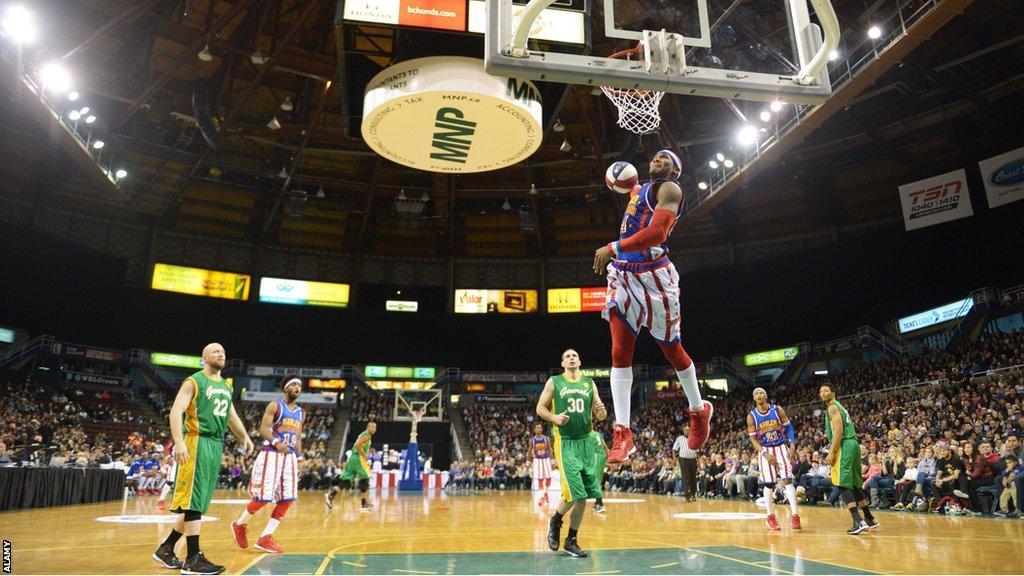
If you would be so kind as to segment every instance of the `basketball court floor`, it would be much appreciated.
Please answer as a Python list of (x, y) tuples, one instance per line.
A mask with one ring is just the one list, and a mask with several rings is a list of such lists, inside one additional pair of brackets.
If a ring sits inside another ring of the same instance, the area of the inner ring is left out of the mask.
[[(392, 574), (401, 575), (533, 573), (538, 574), (886, 574), (1023, 573), (1024, 520), (938, 516), (929, 514), (879, 513), (881, 529), (855, 538), (845, 534), (850, 518), (844, 510), (822, 507), (803, 509), (804, 532), (794, 534), (785, 524), (782, 533), (769, 534), (763, 522), (762, 511), (751, 504), (717, 501), (686, 503), (670, 497), (635, 494), (608, 494), (606, 516), (587, 513), (580, 534), (581, 545), (592, 552), (589, 558), (577, 559), (549, 551), (544, 540), (549, 513), (524, 492), (445, 495), (437, 492), (422, 495), (372, 494), (376, 510), (371, 513), (359, 513), (357, 496), (340, 494), (332, 511), (326, 510), (320, 492), (303, 493), (274, 536), (287, 553), (277, 556), (235, 547), (229, 525), (247, 502), (245, 492), (218, 491), (202, 529), (202, 546), (209, 559), (227, 566), (228, 573), (301, 575), (322, 574)], [(172, 516), (155, 513), (153, 496), (124, 501), (0, 514), (0, 537), (13, 543), (13, 574), (173, 574), (156, 566), (149, 555), (169, 531)], [(250, 523), (250, 542), (254, 542), (269, 516), (266, 509)]]

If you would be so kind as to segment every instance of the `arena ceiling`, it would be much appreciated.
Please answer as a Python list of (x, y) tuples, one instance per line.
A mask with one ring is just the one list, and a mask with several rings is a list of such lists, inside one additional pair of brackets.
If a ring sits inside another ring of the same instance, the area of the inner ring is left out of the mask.
[[(5, 197), (148, 226), (251, 243), (370, 254), (435, 257), (496, 256), (584, 256), (613, 236), (621, 215), (621, 199), (600, 186), (605, 168), (628, 144), (608, 100), (590, 89), (543, 83), (545, 139), (530, 161), (495, 172), (451, 176), (417, 171), (380, 159), (359, 137), (363, 93), (367, 80), (391, 63), (436, 54), (482, 55), (482, 36), (334, 21), (341, 0), (43, 0), (31, 3), (43, 40), (23, 54), (28, 66), (58, 57), (73, 71), (75, 86), (97, 115), (96, 131), (119, 149), (131, 175), (114, 188), (59, 142), (62, 135), (31, 109), (31, 102), (8, 77), (0, 122), (5, 154), (0, 159), (0, 189)], [(707, 247), (811, 235), (825, 238), (900, 222), (896, 185), (964, 166), (1019, 144), (1024, 130), (1023, 3), (1016, 0), (974, 2), (777, 163), (706, 215), (690, 219), (672, 242), (681, 247)], [(654, 149), (676, 147), (689, 162), (687, 186), (703, 178), (707, 158), (734, 145), (737, 110), (755, 116), (758, 106), (670, 93), (661, 104), (664, 129), (637, 142), (639, 166)], [(771, 33), (754, 26), (761, 0), (710, 0), (712, 20), (727, 10), (747, 10), (750, 27), (737, 30), (740, 45), (763, 43), (774, 61)], [(846, 33), (862, 33), (885, 1), (833, 0)], [(196, 128), (194, 99), (198, 96), (218, 122), (219, 141), (215, 151)], [(404, 217), (394, 206), (398, 196), (427, 201), (419, 217)], [(594, 29), (594, 54), (619, 49)]]

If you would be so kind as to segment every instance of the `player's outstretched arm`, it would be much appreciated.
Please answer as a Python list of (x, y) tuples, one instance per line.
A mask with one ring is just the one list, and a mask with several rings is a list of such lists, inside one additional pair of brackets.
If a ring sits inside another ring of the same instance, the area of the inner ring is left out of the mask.
[(171, 408), (169, 418), (169, 423), (174, 446), (172, 454), (176, 462), (180, 464), (186, 462), (188, 458), (188, 452), (184, 441), (183, 428), (183, 417), (185, 412), (192, 401), (196, 393), (196, 386), (192, 379), (190, 378), (184, 380), (176, 396)]
[(749, 412), (746, 417), (746, 424), (748, 437), (756, 453), (759, 452), (763, 449), (757, 438), (753, 416)]

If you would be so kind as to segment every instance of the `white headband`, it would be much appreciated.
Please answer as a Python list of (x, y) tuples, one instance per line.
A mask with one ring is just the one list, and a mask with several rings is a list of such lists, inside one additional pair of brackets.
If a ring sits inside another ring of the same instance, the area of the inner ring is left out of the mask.
[(297, 384), (301, 387), (302, 383), (301, 379), (297, 378), (292, 378), (285, 382), (281, 389), (283, 389), (293, 384)]

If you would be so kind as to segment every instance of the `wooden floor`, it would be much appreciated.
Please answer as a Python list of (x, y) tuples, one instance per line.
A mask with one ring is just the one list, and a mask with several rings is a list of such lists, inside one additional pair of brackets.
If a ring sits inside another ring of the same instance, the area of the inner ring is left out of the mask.
[[(340, 495), (333, 511), (326, 511), (320, 492), (302, 493), (275, 535), (286, 554), (277, 557), (235, 547), (228, 524), (239, 514), (247, 498), (244, 492), (219, 491), (202, 528), (201, 546), (210, 560), (227, 565), (229, 573), (262, 574), (435, 574), (528, 573), (550, 574), (683, 573), (689, 574), (1024, 573), (1024, 520), (956, 517), (903, 513), (880, 513), (881, 529), (855, 538), (844, 534), (850, 519), (846, 511), (825, 507), (803, 509), (804, 532), (768, 533), (762, 519), (763, 512), (751, 504), (716, 501), (689, 503), (661, 496), (610, 493), (604, 517), (588, 512), (580, 532), (580, 544), (593, 552), (589, 559), (575, 559), (547, 550), (545, 535), (549, 510), (536, 506), (536, 498), (526, 493), (372, 495), (376, 509), (371, 513), (359, 513), (357, 497)], [(117, 502), (0, 514), (0, 536), (13, 544), (13, 573), (104, 574), (173, 574), (156, 566), (149, 556), (170, 529), (154, 511), (153, 496)], [(269, 506), (249, 524), (253, 542), (269, 517)]]

